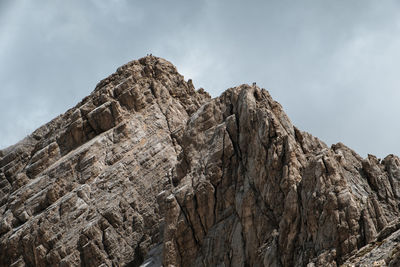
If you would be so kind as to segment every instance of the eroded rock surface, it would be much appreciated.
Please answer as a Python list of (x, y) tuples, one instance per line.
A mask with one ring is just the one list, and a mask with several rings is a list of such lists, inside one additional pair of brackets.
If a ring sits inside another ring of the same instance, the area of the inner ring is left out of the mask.
[(189, 116), (209, 97), (206, 93), (196, 92), (191, 83), (185, 82), (174, 66), (165, 60), (153, 57), (146, 57), (120, 67), (117, 72), (99, 83), (94, 92), (75, 107), (37, 130), (18, 144), (2, 151), (0, 165), (0, 215), (0, 266), (47, 266), (52, 265), (73, 266), (80, 265), (84, 266), (140, 264), (150, 249), (163, 241), (163, 220), (157, 204), (157, 193), (170, 187), (171, 183), (167, 174), (176, 163), (181, 149), (177, 141)]
[(400, 202), (400, 159), (392, 154), (381, 160), (371, 155), (364, 159), (340, 142), (329, 147), (318, 139), (294, 127), (280, 105), (272, 99), (266, 90), (247, 85), (230, 88), (219, 97), (212, 99), (202, 89), (195, 91), (191, 81), (186, 82), (171, 63), (157, 57), (149, 56), (119, 67), (118, 71), (99, 83), (93, 93), (73, 108), (37, 130), (19, 143), (0, 152), (0, 266), (7, 266), (126, 266), (247, 266), (399, 266), (400, 248), (399, 206)]
[(400, 177), (400, 160), (391, 154), (382, 161), (373, 156), (363, 159), (341, 143), (328, 147), (316, 138), (293, 127), (278, 103), (272, 100), (267, 91), (244, 85), (229, 90), (204, 105), (190, 118), (184, 133), (182, 145), (183, 155), (176, 168), (185, 169), (183, 173), (175, 172), (175, 180), (179, 181), (165, 200), (167, 204), (164, 244), (164, 263), (185, 266), (192, 264), (211, 266), (219, 265), (232, 266), (336, 266), (342, 264), (360, 249), (376, 240), (388, 224), (399, 216), (398, 184)]

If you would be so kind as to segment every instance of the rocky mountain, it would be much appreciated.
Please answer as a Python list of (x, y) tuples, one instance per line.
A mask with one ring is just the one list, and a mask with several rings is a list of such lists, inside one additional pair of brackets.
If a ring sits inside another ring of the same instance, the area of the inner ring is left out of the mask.
[(267, 91), (256, 86), (243, 85), (226, 90), (221, 96), (213, 99), (202, 89), (196, 91), (191, 81), (185, 81), (172, 64), (161, 58), (148, 56), (128, 63), (97, 85), (94, 91), (73, 108), (38, 129), (19, 143), (0, 151), (0, 266), (308, 266), (400, 266), (400, 159), (392, 154), (381, 160), (371, 155), (364, 159), (340, 142), (329, 147), (315, 137), (294, 127), (278, 103), (273, 100)]

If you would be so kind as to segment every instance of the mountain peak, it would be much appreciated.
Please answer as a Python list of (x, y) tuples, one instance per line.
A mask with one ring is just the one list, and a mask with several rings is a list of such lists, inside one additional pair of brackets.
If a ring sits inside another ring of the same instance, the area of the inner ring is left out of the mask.
[(376, 264), (397, 266), (399, 254), (400, 159), (392, 155), (381, 161), (371, 155), (365, 160), (341, 143), (329, 147), (317, 138), (294, 127), (278, 102), (274, 101), (267, 91), (256, 86), (244, 84), (227, 90), (214, 100), (203, 90), (196, 91), (191, 81), (185, 81), (172, 64), (164, 59), (150, 55), (126, 64), (98, 84), (93, 92), (74, 107), (41, 127), (19, 143), (0, 152), (0, 266), (45, 266), (49, 265), (84, 266), (141, 266), (219, 266), (352, 266), (358, 264), (369, 266)]

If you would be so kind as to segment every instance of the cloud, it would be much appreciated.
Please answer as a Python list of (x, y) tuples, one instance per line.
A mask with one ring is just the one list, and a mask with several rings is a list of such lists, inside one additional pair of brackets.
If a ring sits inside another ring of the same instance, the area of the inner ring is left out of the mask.
[(149, 1), (145, 2), (120, 0), (78, 1), (42, 0), (40, 4), (27, 1), (2, 1), (0, 8), (0, 97), (5, 104), (0, 107), (0, 147), (11, 145), (36, 128), (74, 105), (92, 91), (97, 82), (128, 61), (152, 53), (170, 60), (187, 79), (193, 78), (195, 86), (204, 88), (216, 96), (229, 87), (254, 81), (269, 90), (273, 97), (282, 104), (293, 122), (302, 129), (310, 132), (330, 144), (342, 141), (364, 156), (369, 152), (382, 157), (389, 153), (400, 154), (400, 142), (397, 137), (400, 126), (395, 123), (400, 114), (399, 97), (399, 67), (400, 21), (398, 1), (377, 2), (372, 0), (325, 1), (309, 0), (299, 2), (287, 1), (219, 1)]

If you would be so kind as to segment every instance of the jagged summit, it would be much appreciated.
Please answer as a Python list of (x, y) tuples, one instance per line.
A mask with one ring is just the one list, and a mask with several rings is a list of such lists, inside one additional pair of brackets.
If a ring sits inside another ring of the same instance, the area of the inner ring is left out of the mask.
[(241, 85), (229, 89), (213, 100), (204, 90), (195, 90), (190, 80), (186, 81), (168, 61), (151, 55), (124, 65), (97, 85), (94, 91), (74, 107), (37, 130), (19, 143), (0, 152), (0, 266), (101, 266), (161, 266), (330, 266), (358, 264), (398, 266), (399, 249), (400, 159), (392, 154), (381, 161), (371, 155), (365, 160), (341, 143), (329, 147), (317, 138), (294, 127), (278, 103), (272, 99), (268, 92), (254, 85)]

